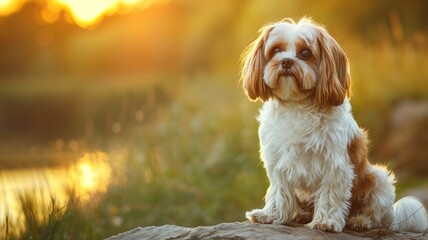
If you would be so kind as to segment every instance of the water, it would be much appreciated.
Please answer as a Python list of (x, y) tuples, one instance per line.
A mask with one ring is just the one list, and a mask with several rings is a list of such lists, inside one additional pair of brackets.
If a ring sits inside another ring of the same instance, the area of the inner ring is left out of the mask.
[[(51, 168), (39, 168), (12, 170), (0, 170), (0, 227), (5, 229), (6, 223), (9, 227), (9, 232), (19, 233), (25, 229), (25, 219), (21, 202), (25, 199), (29, 199), (36, 206), (34, 214), (37, 219), (41, 221), (48, 218), (49, 210), (54, 200), (57, 206), (66, 206), (70, 195), (70, 190), (74, 193), (81, 204), (84, 204), (91, 200), (92, 196), (104, 193), (107, 189), (111, 181), (111, 173), (112, 171), (109, 157), (106, 153), (100, 152), (84, 153), (74, 164), (65, 167)], [(4, 234), (5, 230), (1, 228), (0, 235)]]

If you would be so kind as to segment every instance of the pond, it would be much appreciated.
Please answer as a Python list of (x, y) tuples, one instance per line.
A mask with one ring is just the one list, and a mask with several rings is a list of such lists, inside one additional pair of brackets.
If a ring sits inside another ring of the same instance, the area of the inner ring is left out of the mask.
[(67, 206), (70, 196), (74, 196), (79, 202), (79, 204), (86, 204), (90, 202), (93, 196), (105, 193), (112, 179), (112, 170), (109, 154), (102, 152), (83, 153), (74, 163), (61, 167), (0, 170), (0, 227), (2, 228), (0, 232), (0, 238), (5, 238), (1, 235), (7, 232), (17, 234), (25, 230), (29, 216), (40, 222), (42, 222), (49, 218), (49, 214), (52, 214), (53, 204), (62, 209)]

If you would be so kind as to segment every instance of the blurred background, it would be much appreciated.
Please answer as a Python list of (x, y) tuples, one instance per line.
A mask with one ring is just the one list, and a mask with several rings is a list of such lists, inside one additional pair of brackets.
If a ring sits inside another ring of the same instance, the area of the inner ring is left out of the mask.
[(398, 179), (397, 190), (398, 197), (411, 194), (421, 198), (428, 204), (428, 10), (428, 2), (421, 0), (340, 1), (282, 0), (221, 0), (215, 1), (171, 0), (0, 0), (0, 238), (5, 239), (98, 239), (140, 226), (171, 224), (194, 226), (244, 220), (244, 211), (263, 206), (263, 197), (268, 184), (259, 156), (256, 116), (261, 103), (249, 102), (239, 84), (239, 55), (249, 43), (256, 38), (258, 29), (265, 24), (287, 17), (311, 16), (318, 22), (324, 24), (342, 46), (350, 59), (353, 82), (353, 112), (358, 123), (370, 132), (370, 161), (386, 164), (395, 171)]

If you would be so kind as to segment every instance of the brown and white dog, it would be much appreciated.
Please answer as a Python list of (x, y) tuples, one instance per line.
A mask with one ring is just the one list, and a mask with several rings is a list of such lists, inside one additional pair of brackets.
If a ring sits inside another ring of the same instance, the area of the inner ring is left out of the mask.
[(260, 31), (260, 36), (244, 51), (241, 80), (247, 96), (252, 100), (260, 100), (264, 102), (258, 118), (260, 124), (259, 133), (261, 148), (261, 155), (270, 183), (265, 198), (265, 207), (247, 212), (246, 216), (250, 221), (260, 223), (286, 224), (294, 221), (304, 223), (309, 227), (334, 232), (341, 232), (345, 226), (358, 231), (375, 228), (386, 228), (397, 231), (407, 231), (422, 232), (428, 228), (427, 213), (421, 202), (412, 197), (403, 198), (394, 204), (395, 194), (395, 177), (386, 167), (369, 163), (367, 145), (368, 141), (365, 131), (359, 128), (351, 113), (350, 96), (350, 73), (348, 60), (343, 50), (324, 28), (306, 17), (297, 22), (288, 19), (265, 26)]

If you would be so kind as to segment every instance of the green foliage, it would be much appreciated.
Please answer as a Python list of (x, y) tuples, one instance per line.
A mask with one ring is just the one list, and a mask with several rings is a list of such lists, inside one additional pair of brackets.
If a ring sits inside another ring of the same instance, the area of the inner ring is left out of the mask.
[(19, 223), (13, 223), (9, 221), (7, 216), (5, 222), (0, 226), (3, 232), (0, 232), (0, 236), (5, 240), (22, 239), (48, 240), (61, 239), (78, 239), (82, 238), (89, 239), (96, 239), (102, 236), (96, 232), (96, 228), (86, 210), (80, 206), (78, 198), (73, 191), (68, 191), (68, 201), (65, 206), (61, 205), (52, 194), (49, 202), (40, 202), (34, 198), (33, 194), (37, 194), (36, 189), (34, 192), (22, 193), (19, 198), (18, 202), (22, 211), (20, 217)]
[[(115, 137), (119, 141), (126, 141), (124, 162), (115, 165), (113, 156), (111, 160), (113, 181), (105, 194), (94, 198), (88, 206), (81, 206), (71, 191), (70, 203), (65, 206), (58, 206), (53, 198), (49, 208), (42, 210), (50, 215), (42, 220), (33, 217), (32, 211), (36, 206), (29, 197), (21, 198), (27, 229), (21, 237), (37, 239), (55, 239), (58, 235), (68, 239), (105, 237), (138, 226), (169, 224), (178, 224), (188, 226), (216, 224), (220, 221), (242, 221), (246, 210), (262, 205), (262, 199), (267, 183), (263, 167), (259, 164), (258, 153), (257, 127), (255, 118), (256, 108), (248, 105), (244, 95), (236, 88), (228, 89), (224, 86), (230, 79), (213, 83), (212, 77), (203, 76), (191, 81), (191, 86), (178, 84), (173, 93), (168, 94), (170, 100), (165, 100), (162, 94), (156, 95), (151, 107), (148, 100), (144, 108), (145, 113), (144, 124), (134, 124), (135, 119), (126, 118), (121, 122), (125, 128), (131, 128)], [(153, 89), (169, 87), (165, 85), (154, 84), (148, 91), (170, 91)], [(119, 104), (113, 111), (121, 112), (123, 105)], [(131, 96), (122, 92), (120, 96)], [(144, 93), (140, 98), (146, 98)]]

